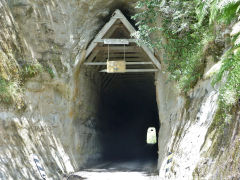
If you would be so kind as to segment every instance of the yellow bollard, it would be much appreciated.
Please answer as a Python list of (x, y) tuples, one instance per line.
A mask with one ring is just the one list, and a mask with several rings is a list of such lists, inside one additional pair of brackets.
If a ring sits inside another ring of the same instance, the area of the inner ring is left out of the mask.
[(157, 143), (156, 128), (154, 127), (149, 127), (147, 131), (147, 144), (156, 144)]

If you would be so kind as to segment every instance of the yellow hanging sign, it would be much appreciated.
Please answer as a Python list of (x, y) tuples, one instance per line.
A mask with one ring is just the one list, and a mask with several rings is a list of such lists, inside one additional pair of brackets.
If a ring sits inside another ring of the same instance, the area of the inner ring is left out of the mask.
[(126, 71), (126, 62), (121, 60), (122, 61), (107, 61), (107, 73), (125, 73)]

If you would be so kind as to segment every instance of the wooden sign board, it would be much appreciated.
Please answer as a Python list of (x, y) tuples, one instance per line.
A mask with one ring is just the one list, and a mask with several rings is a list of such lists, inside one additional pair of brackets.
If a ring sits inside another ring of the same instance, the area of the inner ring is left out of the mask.
[(126, 62), (122, 60), (120, 61), (107, 61), (107, 73), (125, 73), (126, 71)]

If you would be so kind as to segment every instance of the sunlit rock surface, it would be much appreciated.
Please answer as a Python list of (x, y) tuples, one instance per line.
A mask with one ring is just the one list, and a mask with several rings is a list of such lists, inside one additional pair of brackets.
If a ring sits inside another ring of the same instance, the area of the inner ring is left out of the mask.
[[(47, 72), (27, 81), (24, 86), (25, 90), (24, 100), (26, 104), (26, 110), (20, 112), (13, 107), (0, 106), (0, 132), (1, 136), (0, 147), (0, 179), (39, 179), (40, 177), (36, 165), (33, 160), (32, 155), (36, 155), (39, 159), (41, 164), (45, 169), (48, 178), (53, 179), (61, 179), (64, 174), (68, 174), (75, 171), (90, 158), (93, 159), (98, 157), (99, 149), (95, 140), (96, 134), (94, 127), (94, 121), (96, 117), (96, 98), (92, 95), (96, 88), (94, 84), (89, 81), (89, 77), (83, 72), (77, 76), (84, 85), (80, 88), (75, 86), (72, 80), (75, 62), (80, 58), (82, 50), (96, 34), (114, 10), (119, 6), (124, 7), (127, 12), (130, 7), (134, 7), (133, 1), (96, 0), (90, 1), (72, 1), (66, 0), (62, 1), (54, 0), (48, 1), (8, 0), (10, 1), (0, 0), (0, 23), (5, 29), (1, 29), (1, 47), (8, 45), (9, 51), (15, 51), (19, 48), (18, 53), (21, 57), (12, 57), (15, 61), (35, 59), (42, 64), (48, 65), (53, 70), (54, 78), (52, 79)], [(77, 93), (73, 90), (77, 87)], [(84, 91), (85, 87), (89, 91)]]
[[(97, 140), (98, 133), (96, 127), (98, 96), (96, 92), (99, 86), (97, 77), (92, 77), (87, 71), (76, 72), (75, 63), (80, 59), (84, 49), (108, 19), (116, 8), (123, 10), (130, 17), (134, 12), (134, 0), (78, 0), (51, 0), (47, 1), (39, 0), (0, 0), (0, 16), (1, 32), (0, 41), (2, 57), (0, 63), (4, 64), (3, 59), (10, 59), (15, 63), (24, 58), (29, 60), (34, 59), (52, 68), (54, 75), (52, 79), (48, 73), (43, 73), (27, 81), (24, 85), (24, 100), (26, 104), (26, 109), (20, 112), (17, 107), (8, 107), (0, 105), (0, 179), (6, 180), (25, 179), (40, 179), (40, 175), (33, 157), (37, 156), (49, 179), (62, 179), (65, 174), (76, 172), (90, 159), (97, 159), (100, 155), (101, 149)], [(211, 153), (215, 140), (213, 136), (208, 134), (208, 129), (213, 120), (217, 107), (218, 89), (211, 87), (211, 71), (206, 72), (205, 80), (200, 81), (188, 96), (188, 99), (180, 95), (177, 87), (173, 82), (166, 83), (167, 77), (165, 73), (159, 72), (156, 77), (156, 90), (161, 126), (159, 134), (159, 155), (158, 166), (160, 174), (155, 179), (206, 179), (218, 179), (239, 178), (240, 139), (239, 134), (239, 112), (235, 118), (235, 122), (232, 126), (231, 131), (225, 133), (231, 140), (230, 145), (222, 148), (218, 156), (212, 158)], [(112, 173), (113, 177), (124, 179), (142, 177), (140, 174)], [(169, 153), (173, 153), (171, 163), (167, 162)], [(234, 28), (233, 34), (239, 31), (238, 23)], [(211, 70), (213, 64), (207, 67)], [(212, 68), (214, 72), (219, 69)], [(7, 47), (4, 52), (3, 46)], [(110, 177), (111, 173), (106, 174)], [(6, 73), (6, 77), (10, 75)]]

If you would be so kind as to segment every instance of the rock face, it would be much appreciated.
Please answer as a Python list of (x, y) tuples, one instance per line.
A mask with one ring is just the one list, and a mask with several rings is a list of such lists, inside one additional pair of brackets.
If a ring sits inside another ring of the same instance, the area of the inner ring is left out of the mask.
[[(0, 106), (0, 132), (1, 136), (0, 145), (0, 179), (41, 179), (36, 164), (33, 159), (33, 155), (37, 156), (49, 179), (61, 179), (64, 174), (70, 173), (75, 171), (90, 158), (97, 158), (100, 150), (96, 141), (96, 132), (95, 128), (97, 97), (92, 96), (97, 90), (98, 83), (93, 83), (92, 78), (87, 72), (82, 71), (76, 75), (76, 80), (75, 82), (73, 72), (75, 72), (74, 65), (81, 56), (82, 51), (95, 35), (97, 31), (105, 22), (104, 18), (109, 17), (116, 7), (124, 7), (127, 12), (129, 7), (133, 7), (133, 1), (117, 1), (112, 0), (90, 1), (59, 1), (55, 0), (47, 1), (9, 0), (11, 1), (0, 0), (0, 23), (5, 29), (1, 29), (1, 49), (5, 58), (1, 58), (1, 64), (5, 65), (3, 60), (11, 59), (16, 65), (23, 59), (29, 61), (34, 59), (52, 69), (54, 76), (53, 80), (48, 73), (43, 73), (27, 81), (24, 85), (24, 101), (26, 105), (26, 109), (22, 112), (13, 107)], [(2, 48), (6, 46), (9, 52)]]
[[(159, 156), (159, 162), (161, 162), (160, 172), (160, 176), (164, 179), (187, 179), (191, 177), (194, 170), (197, 164), (200, 160), (201, 153), (207, 150), (201, 149), (205, 142), (205, 138), (207, 137), (207, 131), (214, 117), (217, 106), (218, 93), (212, 88), (210, 84), (210, 79), (204, 82), (200, 82), (196, 88), (192, 92), (188, 100), (184, 99), (180, 97), (174, 98), (174, 92), (169, 92), (168, 98), (160, 94), (160, 102), (165, 102), (165, 104), (162, 108), (160, 105), (160, 117), (163, 117), (161, 125), (165, 127), (163, 132), (160, 130), (159, 135), (160, 139), (159, 146), (161, 156)], [(173, 154), (172, 162), (168, 162), (168, 152)], [(160, 90), (161, 85), (158, 85)]]
[[(159, 175), (160, 179), (238, 179), (240, 176), (239, 170), (240, 166), (239, 155), (239, 142), (239, 135), (240, 131), (239, 126), (240, 119), (239, 106), (233, 113), (233, 118), (225, 128), (222, 136), (220, 142), (218, 140), (219, 133), (213, 125), (215, 120), (218, 106), (219, 86), (213, 88), (211, 84), (212, 79), (207, 77), (212, 68), (206, 68), (203, 80), (199, 81), (195, 88), (184, 98), (177, 93), (177, 86), (173, 83), (166, 84), (166, 75), (163, 73), (159, 73), (157, 77), (157, 98), (159, 106), (159, 115), (161, 124), (161, 128), (159, 132), (159, 158), (158, 165), (160, 170)], [(210, 62), (210, 67), (214, 67), (213, 63)]]
[[(64, 175), (76, 171), (90, 159), (96, 159), (100, 156), (101, 150), (98, 140), (99, 133), (96, 126), (98, 115), (97, 105), (99, 100), (98, 93), (100, 86), (98, 76), (93, 76), (94, 72), (75, 66), (84, 54), (84, 49), (116, 8), (120, 9), (130, 16), (134, 13), (134, 0), (77, 0), (51, 0), (47, 1), (41, 0), (0, 0), (0, 25), (1, 29), (0, 44), (0, 69), (6, 60), (11, 60), (18, 68), (20, 60), (25, 59), (30, 60), (34, 59), (53, 70), (54, 78), (50, 77), (49, 73), (44, 72), (24, 82), (24, 93), (23, 97), (26, 107), (24, 111), (19, 111), (17, 107), (7, 107), (0, 104), (0, 179), (41, 179), (34, 157), (38, 157), (40, 163), (44, 168), (49, 179), (61, 179)], [(214, 132), (209, 135), (208, 130), (214, 118), (217, 106), (218, 90), (212, 88), (210, 79), (202, 80), (192, 91), (187, 98), (180, 96), (175, 84), (171, 83), (166, 84), (167, 77), (162, 71), (156, 75), (156, 88), (161, 126), (159, 133), (159, 159), (158, 163), (160, 174), (160, 179), (207, 179), (223, 179), (227, 177), (239, 178), (239, 131), (239, 113), (234, 116), (235, 120), (231, 125), (231, 130), (225, 132), (231, 143), (220, 149), (222, 153), (212, 157), (211, 153), (214, 145)], [(171, 164), (167, 163), (167, 158), (169, 151), (174, 155)], [(217, 167), (222, 163), (227, 168), (223, 171)], [(7, 77), (13, 73), (6, 71)]]
[[(168, 91), (167, 96), (162, 92), (160, 82), (158, 80), (159, 97), (159, 101), (165, 105), (159, 106), (160, 111), (159, 113), (161, 120), (161, 128), (159, 134), (159, 158), (160, 178), (163, 179), (229, 179), (228, 178), (236, 179), (240, 177), (239, 170), (239, 153), (235, 154), (239, 151), (239, 108), (233, 116), (233, 120), (225, 130), (224, 135), (221, 141), (222, 144), (217, 144), (216, 136), (219, 134), (215, 131), (211, 131), (210, 127), (214, 120), (217, 108), (218, 96), (218, 90), (211, 87), (211, 79), (200, 81), (190, 94), (189, 99), (184, 99), (180, 97), (174, 98), (174, 92)], [(167, 154), (172, 153), (171, 162), (168, 161), (169, 159)]]

